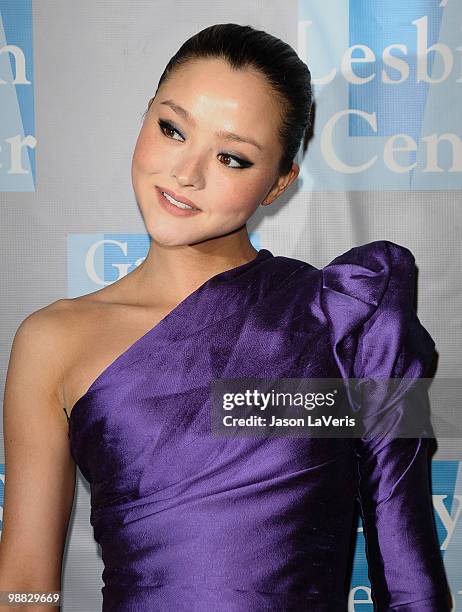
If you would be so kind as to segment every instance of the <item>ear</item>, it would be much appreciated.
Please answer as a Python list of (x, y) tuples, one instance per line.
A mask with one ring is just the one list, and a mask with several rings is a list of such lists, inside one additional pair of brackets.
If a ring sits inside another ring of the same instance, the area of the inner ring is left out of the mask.
[(261, 204), (264, 205), (269, 205), (281, 195), (293, 182), (298, 177), (300, 170), (299, 165), (294, 162), (289, 172), (285, 175), (279, 176), (277, 180)]

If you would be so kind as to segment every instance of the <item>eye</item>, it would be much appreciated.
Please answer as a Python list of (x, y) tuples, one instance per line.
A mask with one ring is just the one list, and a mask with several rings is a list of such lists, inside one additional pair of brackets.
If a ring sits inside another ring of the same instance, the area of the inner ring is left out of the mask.
[[(224, 164), (226, 167), (236, 169), (242, 169), (247, 168), (253, 165), (253, 163), (238, 157), (227, 153), (221, 153), (218, 155), (235, 162), (239, 165), (231, 165), (227, 163)], [(180, 139), (184, 139), (180, 132), (169, 122), (162, 119), (158, 119), (158, 124), (161, 131), (166, 137), (175, 140), (177, 140), (168, 134), (174, 132), (182, 138)]]
[(174, 139), (169, 136), (166, 132), (173, 132), (179, 135), (183, 138), (182, 136), (177, 129), (173, 127), (170, 123), (164, 120), (160, 119), (159, 118), (158, 122), (161, 132), (169, 138)]
[(230, 168), (240, 169), (247, 168), (254, 164), (252, 164), (252, 163), (232, 155), (225, 153), (223, 153), (219, 154), (219, 155), (230, 160), (237, 162), (239, 164), (236, 166), (232, 166), (228, 164), (225, 163), (224, 165)]

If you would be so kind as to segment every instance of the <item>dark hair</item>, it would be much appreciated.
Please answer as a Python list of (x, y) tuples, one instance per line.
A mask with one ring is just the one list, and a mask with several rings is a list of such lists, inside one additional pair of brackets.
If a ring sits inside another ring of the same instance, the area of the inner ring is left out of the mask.
[[(312, 96), (310, 71), (291, 46), (274, 36), (264, 31), (233, 23), (210, 25), (187, 40), (170, 60), (160, 78), (156, 92), (176, 67), (180, 67), (189, 61), (204, 58), (221, 58), (227, 61), (232, 69), (254, 68), (264, 76), (271, 87), (279, 104), (282, 120), (278, 135), (283, 148), (283, 154), (279, 164), (279, 175), (288, 174), (303, 139), (303, 151), (306, 150), (308, 137), (311, 127)], [(150, 109), (151, 100), (145, 114)]]

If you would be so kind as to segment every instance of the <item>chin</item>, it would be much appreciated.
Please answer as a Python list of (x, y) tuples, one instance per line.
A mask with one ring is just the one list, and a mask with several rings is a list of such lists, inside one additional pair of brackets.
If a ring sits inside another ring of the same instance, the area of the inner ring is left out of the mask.
[(224, 235), (224, 231), (218, 231), (212, 235), (207, 234), (193, 233), (182, 233), (176, 229), (175, 233), (171, 232), (163, 232), (159, 230), (159, 227), (156, 228), (149, 232), (150, 235), (153, 241), (159, 245), (170, 247), (179, 246), (192, 246), (218, 238)]
[(164, 246), (183, 246), (188, 244), (189, 242), (183, 238), (176, 236), (167, 236), (157, 231), (150, 231), (149, 233), (152, 239), (156, 244)]
[(148, 231), (153, 241), (159, 245), (166, 246), (185, 246), (197, 240), (197, 236), (188, 235), (179, 231), (170, 227), (169, 231), (162, 231), (162, 229), (157, 226), (153, 228), (148, 228)]

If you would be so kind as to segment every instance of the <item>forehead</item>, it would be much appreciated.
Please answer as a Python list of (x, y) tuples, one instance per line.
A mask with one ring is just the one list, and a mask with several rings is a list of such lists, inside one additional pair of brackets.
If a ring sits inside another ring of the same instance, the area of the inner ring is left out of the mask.
[(207, 58), (190, 61), (174, 70), (160, 88), (156, 99), (158, 103), (166, 98), (171, 98), (190, 113), (196, 121), (220, 122), (227, 121), (232, 122), (234, 128), (239, 126), (252, 130), (254, 134), (258, 131), (263, 136), (266, 131), (274, 132), (281, 110), (274, 93), (263, 74), (252, 68), (234, 69), (224, 60), (217, 58)]

